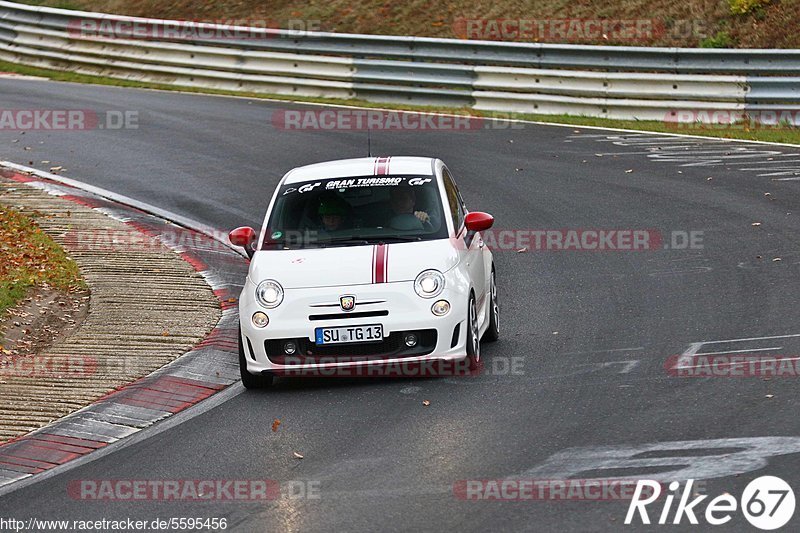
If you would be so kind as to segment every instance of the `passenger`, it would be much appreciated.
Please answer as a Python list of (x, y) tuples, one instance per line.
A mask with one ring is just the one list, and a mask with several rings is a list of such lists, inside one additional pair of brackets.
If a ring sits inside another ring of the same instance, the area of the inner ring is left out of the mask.
[[(404, 187), (396, 187), (391, 190), (390, 197), (390, 202), (392, 217), (388, 226), (398, 229), (423, 229), (425, 224), (432, 225), (431, 219), (429, 215), (426, 211), (418, 210), (415, 211), (416, 195), (413, 189)], [(418, 220), (419, 224), (414, 224), (409, 217), (413, 216)]]

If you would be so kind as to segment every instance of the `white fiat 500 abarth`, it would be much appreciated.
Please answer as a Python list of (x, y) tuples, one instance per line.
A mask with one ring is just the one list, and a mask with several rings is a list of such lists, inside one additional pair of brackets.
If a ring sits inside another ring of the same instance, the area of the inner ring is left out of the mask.
[(493, 217), (483, 212), (468, 212), (449, 170), (441, 160), (421, 157), (372, 157), (320, 163), (292, 169), (281, 179), (271, 199), (260, 234), (247, 227), (234, 229), (229, 236), (231, 243), (244, 248), (252, 260), (240, 300), (239, 364), (245, 388), (269, 387), (277, 376), (308, 375), (382, 375), (378, 370), (394, 365), (447, 364), (463, 363), (472, 370), (480, 365), (480, 339), (497, 340), (499, 313), (493, 256), (480, 236), (493, 225)]

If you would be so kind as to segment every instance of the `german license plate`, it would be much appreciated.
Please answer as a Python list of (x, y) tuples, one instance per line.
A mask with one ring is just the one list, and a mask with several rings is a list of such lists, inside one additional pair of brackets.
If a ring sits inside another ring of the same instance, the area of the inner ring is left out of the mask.
[(383, 341), (383, 332), (382, 325), (362, 325), (360, 326), (352, 326), (321, 328), (315, 328), (315, 341), (317, 345), (348, 343), (371, 342)]

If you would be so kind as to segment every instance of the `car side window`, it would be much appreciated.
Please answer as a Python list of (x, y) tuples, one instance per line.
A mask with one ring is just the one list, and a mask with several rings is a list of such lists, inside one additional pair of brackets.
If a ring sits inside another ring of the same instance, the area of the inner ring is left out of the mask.
[(465, 215), (464, 208), (460, 195), (448, 170), (445, 168), (443, 171), (443, 180), (449, 206), (456, 233), (458, 233), (463, 224)]

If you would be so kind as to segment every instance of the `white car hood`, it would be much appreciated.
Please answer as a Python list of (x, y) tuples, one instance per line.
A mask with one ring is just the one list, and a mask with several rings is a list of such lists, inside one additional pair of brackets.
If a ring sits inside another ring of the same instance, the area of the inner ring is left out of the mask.
[(251, 263), (249, 275), (255, 285), (266, 279), (276, 280), (286, 289), (413, 281), (422, 270), (433, 269), (446, 272), (458, 264), (458, 253), (449, 239), (380, 245), (350, 246), (285, 250), (269, 250), (256, 252)]

